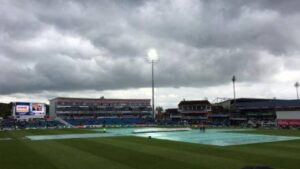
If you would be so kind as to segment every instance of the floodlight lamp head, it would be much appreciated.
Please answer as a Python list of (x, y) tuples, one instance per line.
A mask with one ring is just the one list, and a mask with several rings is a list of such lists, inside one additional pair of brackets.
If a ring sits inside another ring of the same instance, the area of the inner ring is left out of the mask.
[(234, 75), (232, 78), (233, 83), (234, 82), (236, 81), (236, 77)]
[(297, 88), (298, 88), (300, 84), (297, 82), (296, 82), (294, 86)]
[(159, 58), (157, 54), (157, 52), (155, 48), (152, 48), (148, 50), (147, 55), (148, 55), (147, 60), (150, 62), (156, 62), (160, 59)]

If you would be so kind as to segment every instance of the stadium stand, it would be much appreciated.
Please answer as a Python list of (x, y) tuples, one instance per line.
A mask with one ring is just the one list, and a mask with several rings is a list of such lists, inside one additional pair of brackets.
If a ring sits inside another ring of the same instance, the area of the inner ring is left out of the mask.
[(27, 129), (44, 128), (62, 128), (66, 126), (58, 121), (54, 120), (36, 119), (24, 120), (20, 120), (9, 118), (7, 119), (5, 119), (0, 122), (0, 126), (1, 130), (5, 130), (20, 129)]
[(105, 125), (149, 125), (154, 123), (151, 106), (150, 105), (150, 100), (146, 99), (106, 99), (102, 97), (98, 99), (76, 98), (55, 98), (50, 101), (50, 116), (54, 118), (60, 118), (69, 124), (73, 126), (82, 126)]
[(110, 117), (101, 117), (95, 118), (91, 117), (79, 118), (73, 117), (75, 118), (64, 118), (64, 120), (73, 126), (78, 126), (87, 125), (85, 126), (91, 125), (89, 126), (96, 125), (130, 125), (147, 124), (153, 124), (154, 122), (152, 118), (142, 118), (134, 117), (128, 118)]

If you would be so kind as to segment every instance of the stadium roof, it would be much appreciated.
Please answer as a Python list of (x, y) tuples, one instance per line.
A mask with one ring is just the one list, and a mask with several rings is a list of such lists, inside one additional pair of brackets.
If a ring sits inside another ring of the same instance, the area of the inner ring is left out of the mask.
[(278, 100), (272, 99), (274, 100), (257, 101), (247, 102), (237, 102), (236, 107), (238, 109), (267, 109), (284, 108), (300, 108), (300, 100)]
[(235, 100), (236, 103), (239, 103), (248, 102), (246, 103), (251, 102), (257, 102), (255, 103), (259, 102), (272, 101), (276, 100), (279, 101), (286, 101), (286, 99), (277, 99), (271, 98), (273, 99), (267, 98), (237, 98), (234, 100), (235, 99), (230, 99), (220, 102), (216, 103), (219, 104), (221, 104), (227, 102), (231, 102), (232, 104)]
[(185, 100), (181, 101), (178, 105), (178, 106), (187, 105), (194, 105), (201, 104), (205, 104), (206, 105), (211, 103), (207, 100), (194, 100), (186, 101)]
[(112, 98), (114, 99), (109, 98), (109, 99), (103, 97), (99, 98), (80, 98), (64, 97), (57, 97), (49, 100), (68, 100), (73, 101), (77, 100), (84, 101), (149, 101), (152, 99), (118, 99)]

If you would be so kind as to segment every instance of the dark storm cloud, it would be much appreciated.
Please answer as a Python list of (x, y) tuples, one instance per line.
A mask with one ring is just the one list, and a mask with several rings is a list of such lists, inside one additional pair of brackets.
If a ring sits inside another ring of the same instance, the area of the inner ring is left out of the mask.
[(250, 82), (259, 81), (265, 77), (275, 75), (279, 70), (279, 63), (273, 62), (272, 57), (294, 57), (299, 54), (300, 45), (298, 23), (300, 24), (299, 1), (295, 0), (277, 1), (272, 0), (236, 1), (199, 0), (183, 1), (107, 1), (67, 1), (63, 0), (49, 1), (0, 1), (0, 64), (1, 68), (0, 77), (0, 93), (4, 94), (49, 91), (67, 91), (89, 89), (101, 90), (149, 87), (150, 83), (150, 66), (145, 60), (147, 48), (153, 47), (157, 49), (161, 59), (156, 65), (156, 72), (157, 86), (164, 87), (180, 87), (187, 86), (200, 87), (221, 85), (230, 81), (231, 76), (235, 73), (240, 81)]

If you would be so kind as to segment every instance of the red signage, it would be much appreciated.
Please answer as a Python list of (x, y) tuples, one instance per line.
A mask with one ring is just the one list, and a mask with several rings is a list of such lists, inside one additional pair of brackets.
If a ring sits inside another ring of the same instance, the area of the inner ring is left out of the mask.
[(300, 126), (300, 119), (296, 119), (298, 120), (277, 120), (277, 124), (280, 126)]
[(29, 112), (29, 106), (27, 105), (17, 105), (16, 108), (16, 112), (24, 113)]

